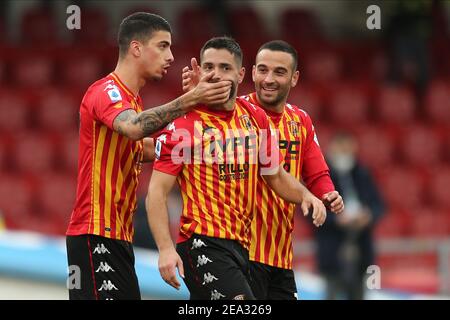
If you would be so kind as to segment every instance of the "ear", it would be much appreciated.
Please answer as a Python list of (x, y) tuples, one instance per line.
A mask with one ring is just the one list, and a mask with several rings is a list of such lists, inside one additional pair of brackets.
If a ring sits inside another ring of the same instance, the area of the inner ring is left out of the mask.
[(142, 48), (141, 43), (138, 41), (134, 40), (130, 42), (129, 53), (130, 51), (131, 55), (137, 58), (138, 57), (140, 57), (142, 52), (141, 53)]
[(255, 82), (256, 76), (256, 67), (257, 66), (253, 65), (252, 70), (252, 81)]
[(239, 71), (238, 78), (238, 83), (241, 84), (244, 78), (245, 74), (245, 67), (241, 67)]
[(299, 79), (299, 72), (300, 71), (296, 70), (293, 75), (291, 81), (291, 87), (295, 87), (296, 86)]

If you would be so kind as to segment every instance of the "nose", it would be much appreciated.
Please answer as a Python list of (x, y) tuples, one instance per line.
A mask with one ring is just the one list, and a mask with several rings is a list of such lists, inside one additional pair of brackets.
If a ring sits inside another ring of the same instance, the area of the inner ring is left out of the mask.
[(269, 83), (274, 83), (274, 79), (273, 74), (272, 72), (268, 72), (266, 78), (265, 76), (264, 82)]
[(167, 59), (168, 62), (171, 63), (174, 61), (174, 57), (170, 49), (169, 51), (169, 55)]

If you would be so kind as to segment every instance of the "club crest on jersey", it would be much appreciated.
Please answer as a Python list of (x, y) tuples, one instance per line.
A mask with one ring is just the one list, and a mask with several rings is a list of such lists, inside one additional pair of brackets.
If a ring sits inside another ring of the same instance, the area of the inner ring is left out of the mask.
[(248, 115), (243, 115), (239, 117), (241, 118), (240, 119), (242, 127), (248, 130), (252, 130), (254, 129), (251, 121)]
[(289, 121), (288, 124), (289, 129), (291, 134), (295, 137), (298, 137), (299, 135), (299, 123), (295, 121)]

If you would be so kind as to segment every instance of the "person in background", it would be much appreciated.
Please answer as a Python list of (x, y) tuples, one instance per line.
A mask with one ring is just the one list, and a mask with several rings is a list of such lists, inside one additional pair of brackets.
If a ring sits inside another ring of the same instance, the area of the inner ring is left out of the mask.
[(329, 166), (331, 177), (338, 191), (346, 201), (344, 212), (340, 215), (329, 215), (327, 222), (322, 228), (314, 229), (315, 236), (317, 241), (317, 259), (319, 271), (325, 278), (327, 286), (326, 299), (341, 299), (360, 300), (364, 299), (364, 292), (365, 276), (368, 266), (374, 264), (375, 256), (372, 232), (377, 222), (384, 212), (384, 203), (380, 196), (379, 191), (368, 169), (356, 158), (357, 143), (352, 135), (342, 132), (333, 137), (329, 146), (327, 162)]

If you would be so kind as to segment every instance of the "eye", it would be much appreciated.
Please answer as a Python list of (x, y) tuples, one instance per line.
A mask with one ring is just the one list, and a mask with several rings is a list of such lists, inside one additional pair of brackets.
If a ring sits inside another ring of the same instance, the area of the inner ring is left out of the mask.
[(229, 66), (225, 66), (222, 68), (226, 71), (232, 70), (231, 69), (231, 67)]

